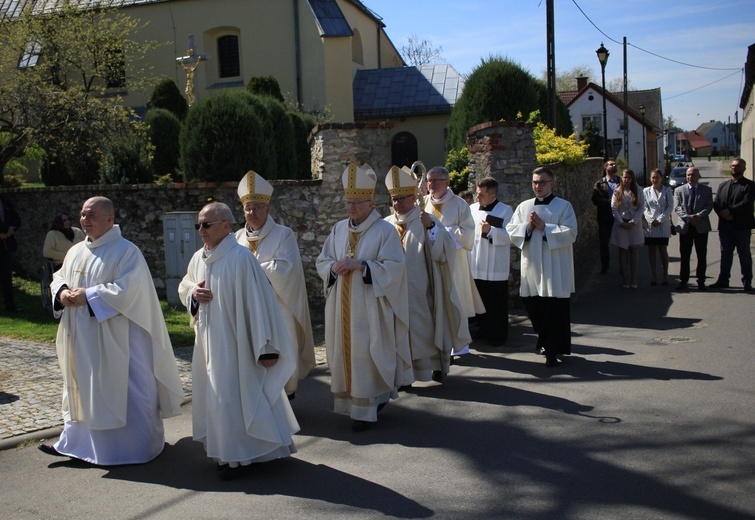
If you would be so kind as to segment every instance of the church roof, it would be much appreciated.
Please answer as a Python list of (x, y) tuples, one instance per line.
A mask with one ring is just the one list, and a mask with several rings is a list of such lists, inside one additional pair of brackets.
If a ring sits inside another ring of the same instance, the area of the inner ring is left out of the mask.
[(358, 70), (353, 83), (354, 103), (354, 115), (356, 120), (385, 117), (400, 117), (414, 115), (449, 114), (463, 90), (464, 81), (460, 74), (449, 64), (439, 64), (416, 67), (405, 67), (381, 69)]

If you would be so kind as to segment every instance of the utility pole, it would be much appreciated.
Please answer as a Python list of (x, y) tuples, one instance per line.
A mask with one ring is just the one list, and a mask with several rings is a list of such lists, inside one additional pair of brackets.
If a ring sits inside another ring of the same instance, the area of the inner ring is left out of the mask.
[(556, 128), (556, 80), (555, 57), (554, 14), (554, 0), (546, 0), (547, 60), (547, 84), (548, 106), (547, 120), (548, 126), (554, 129)]

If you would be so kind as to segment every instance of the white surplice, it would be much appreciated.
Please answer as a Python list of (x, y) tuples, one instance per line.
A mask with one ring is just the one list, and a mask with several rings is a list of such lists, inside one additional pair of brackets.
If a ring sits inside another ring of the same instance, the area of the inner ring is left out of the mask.
[(164, 447), (162, 419), (180, 414), (183, 392), (173, 351), (148, 266), (138, 248), (122, 237), (119, 226), (115, 226), (97, 240), (80, 242), (70, 249), (61, 268), (54, 274), (51, 289), (54, 298), (64, 285), (71, 289), (86, 288), (88, 306), (67, 307), (54, 313), (61, 319), (56, 342), (64, 383), (63, 406), (64, 430), (55, 446), (59, 452), (100, 465), (111, 465), (147, 462), (158, 455)]
[(256, 232), (243, 228), (237, 231), (235, 235), (240, 245), (247, 247), (251, 243), (255, 244), (253, 252), (271, 284), (279, 304), (282, 318), (285, 323), (289, 338), (293, 342), (297, 355), (296, 371), (286, 385), (286, 393), (290, 395), (297, 389), (298, 381), (304, 379), (316, 364), (306, 285), (299, 247), (294, 233), (290, 228), (277, 224), (272, 217), (268, 216), (264, 225)]
[[(258, 262), (247, 248), (238, 244), (234, 235), (230, 234), (211, 250), (200, 250), (192, 257), (185, 276), (179, 286), (179, 296), (191, 314), (191, 322), (196, 334), (192, 367), (193, 385), (193, 437), (204, 444), (208, 456), (219, 462), (244, 465), (284, 457), (297, 451), (291, 436), (300, 429), (283, 388), (295, 370), (295, 353), (287, 334), (273, 290)], [(213, 295), (211, 302), (199, 304), (196, 313), (192, 314), (192, 290), (202, 280)], [(278, 361), (272, 368), (265, 368), (258, 359), (264, 354), (278, 354)]]

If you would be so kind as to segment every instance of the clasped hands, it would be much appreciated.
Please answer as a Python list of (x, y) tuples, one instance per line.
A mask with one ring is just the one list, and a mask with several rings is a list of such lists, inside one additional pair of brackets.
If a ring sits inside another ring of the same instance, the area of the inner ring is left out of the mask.
[(337, 261), (332, 265), (331, 270), (332, 273), (337, 276), (341, 276), (349, 273), (353, 271), (360, 270), (362, 269), (362, 262), (359, 260), (351, 258), (344, 258)]
[(82, 288), (77, 288), (72, 290), (68, 289), (63, 289), (59, 295), (59, 302), (65, 307), (77, 307), (87, 305), (86, 289)]
[(528, 228), (530, 232), (537, 228), (540, 231), (544, 231), (545, 227), (545, 222), (539, 216), (535, 211), (531, 211), (530, 218), (528, 224)]

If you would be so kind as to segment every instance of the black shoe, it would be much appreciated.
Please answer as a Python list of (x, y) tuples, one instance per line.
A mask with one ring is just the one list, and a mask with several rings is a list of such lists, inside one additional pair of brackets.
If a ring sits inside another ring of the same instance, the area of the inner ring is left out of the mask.
[(383, 410), (388, 403), (388, 401), (381, 403), (377, 405), (377, 412), (379, 412)]
[(296, 392), (295, 391), (290, 394), (287, 395), (289, 401), (290, 401), (294, 400), (296, 396)]
[(435, 370), (434, 372), (433, 370), (431, 377), (433, 381), (438, 382), (442, 384), (445, 384), (445, 374), (440, 370)]
[(234, 468), (233, 468), (228, 465), (224, 465), (218, 473), (218, 478), (223, 481), (227, 481), (235, 479), (239, 477), (243, 472), (244, 467), (240, 465)]
[(557, 359), (555, 355), (546, 355), (546, 359), (545, 364), (548, 367), (555, 367), (559, 364)]
[(59, 457), (69, 457), (61, 453), (52, 446), (51, 445), (47, 445), (40, 443), (37, 447), (39, 450), (48, 455)]
[(703, 282), (699, 282), (697, 287), (699, 291), (707, 291), (708, 289), (708, 287)]
[(411, 389), (412, 389), (412, 384), (408, 384), (410, 385), (406, 385), (400, 386), (397, 390), (400, 392), (405, 392)]
[(729, 284), (727, 282), (717, 281), (709, 287), (716, 289), (724, 289), (729, 288)]
[(752, 285), (748, 284), (744, 285), (744, 292), (748, 293), (752, 293), (755, 292)]
[(367, 430), (370, 428), (371, 424), (370, 422), (366, 421), (353, 420), (352, 423), (352, 431), (357, 432), (362, 432)]
[(684, 291), (688, 290), (688, 286), (687, 282), (681, 282), (677, 285), (676, 290), (679, 291)]

